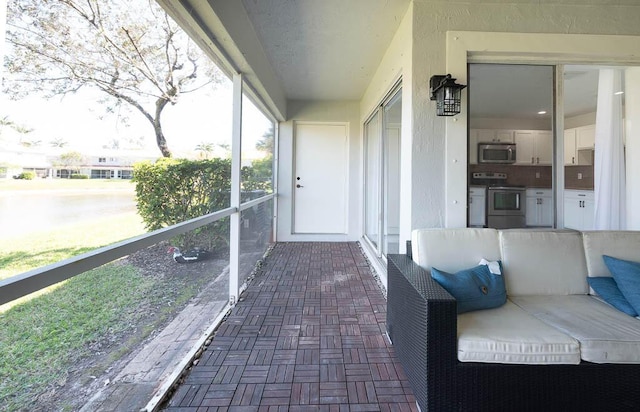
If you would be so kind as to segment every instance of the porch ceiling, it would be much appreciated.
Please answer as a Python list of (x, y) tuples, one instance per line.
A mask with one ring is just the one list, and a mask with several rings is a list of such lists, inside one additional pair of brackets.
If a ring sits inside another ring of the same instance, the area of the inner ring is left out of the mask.
[(241, 0), (268, 59), (279, 79), (287, 99), (314, 100), (357, 100), (361, 98), (391, 41), (409, 5), (410, 0), (271, 0), (267, 1)]

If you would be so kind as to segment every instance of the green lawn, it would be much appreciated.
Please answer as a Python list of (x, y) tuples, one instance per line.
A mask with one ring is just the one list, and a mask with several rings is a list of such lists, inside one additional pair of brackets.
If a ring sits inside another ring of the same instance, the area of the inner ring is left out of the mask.
[[(154, 330), (164, 324), (209, 282), (217, 276), (218, 272), (204, 272), (188, 276), (159, 274), (154, 270), (140, 270), (123, 260), (118, 260), (75, 277), (0, 308), (0, 411), (47, 410), (77, 410), (76, 406), (69, 406), (67, 399), (78, 400), (76, 385), (85, 385), (105, 373), (116, 361), (131, 352)], [(136, 212), (97, 218), (89, 223), (70, 225), (52, 232), (43, 232), (2, 241), (0, 248), (0, 279), (65, 259), (78, 254), (144, 233), (146, 229)], [(131, 182), (124, 181), (12, 181), (0, 182), (0, 196), (12, 190), (78, 189), (82, 190), (119, 187), (132, 190)]]
[(140, 315), (137, 310), (140, 301), (153, 291), (153, 280), (139, 275), (133, 267), (109, 264), (73, 278), (52, 292), (38, 297), (16, 306), (0, 315), (0, 377), (0, 410), (27, 410), (35, 403), (35, 399), (66, 383), (69, 368), (80, 359), (91, 354), (96, 343), (128, 327)]
[(136, 212), (135, 212), (97, 218), (88, 223), (69, 225), (54, 231), (36, 233), (1, 241), (2, 247), (0, 249), (0, 280), (39, 267), (52, 263), (122, 240), (139, 235), (145, 232), (143, 222)]
[[(78, 360), (91, 354), (93, 344), (135, 325), (135, 319), (141, 316), (140, 304), (148, 305), (155, 287), (154, 279), (143, 276), (133, 267), (115, 262), (77, 276), (67, 281), (0, 307), (0, 407), (0, 411), (24, 410), (34, 404), (34, 399), (64, 384), (70, 366)], [(0, 279), (65, 259), (145, 232), (142, 220), (135, 212), (97, 218), (89, 223), (70, 225), (52, 232), (42, 232), (5, 240), (0, 251)], [(52, 190), (116, 188), (131, 189), (131, 181), (84, 181), (36, 180), (32, 181), (4, 181), (0, 183), (0, 190)], [(151, 299), (164, 299), (157, 295)]]

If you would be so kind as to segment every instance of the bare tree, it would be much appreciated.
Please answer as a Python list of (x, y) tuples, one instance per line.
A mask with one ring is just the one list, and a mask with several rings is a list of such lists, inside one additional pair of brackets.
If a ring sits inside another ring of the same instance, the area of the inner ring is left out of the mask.
[(75, 92), (86, 86), (94, 87), (108, 95), (108, 110), (113, 111), (113, 105), (127, 104), (145, 117), (153, 128), (157, 145), (163, 156), (170, 157), (171, 153), (162, 129), (161, 116), (166, 106), (176, 104), (182, 94), (220, 82), (222, 74), (153, 0), (8, 0), (6, 40), (9, 46), (5, 60), (8, 75), (3, 86), (5, 92), (15, 99), (37, 92), (49, 97)]

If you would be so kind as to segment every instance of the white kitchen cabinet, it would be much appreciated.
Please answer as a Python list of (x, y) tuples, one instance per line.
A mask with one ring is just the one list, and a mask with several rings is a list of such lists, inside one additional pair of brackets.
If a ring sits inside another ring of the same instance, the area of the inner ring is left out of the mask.
[(486, 187), (469, 187), (469, 227), (484, 227), (486, 224)]
[(551, 165), (553, 158), (553, 136), (551, 131), (536, 131), (534, 134), (535, 143), (534, 152), (536, 159), (536, 164)]
[(521, 130), (514, 132), (514, 138), (516, 146), (516, 164), (521, 165), (552, 165), (553, 141), (551, 131)]
[(564, 132), (564, 165), (574, 165), (578, 164), (578, 159), (576, 147), (576, 127), (571, 129), (566, 129)]
[(595, 125), (585, 126), (576, 128), (576, 150), (587, 149), (594, 149), (595, 145)]
[(579, 230), (593, 230), (594, 222), (594, 192), (587, 190), (565, 190), (564, 195), (564, 227)]
[(535, 164), (534, 161), (535, 157), (534, 152), (534, 140), (532, 131), (516, 131), (514, 135), (515, 135), (516, 152), (516, 164), (529, 165)]
[(501, 143), (513, 143), (514, 141), (514, 132), (511, 130), (496, 130), (496, 136), (495, 141)]
[(595, 138), (595, 125), (581, 127), (564, 130), (564, 165), (589, 165), (593, 164), (593, 154)]
[(496, 143), (514, 143), (514, 130), (498, 129), (474, 129), (477, 139), (477, 143), (491, 142)]
[(526, 194), (526, 225), (534, 227), (553, 227), (554, 213), (552, 193), (552, 189), (535, 189), (527, 189)]

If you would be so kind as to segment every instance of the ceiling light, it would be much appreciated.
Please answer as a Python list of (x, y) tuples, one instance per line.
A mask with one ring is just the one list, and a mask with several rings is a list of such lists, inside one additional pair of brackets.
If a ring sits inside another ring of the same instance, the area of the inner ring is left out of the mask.
[(548, 113), (544, 110), (542, 110), (537, 113), (540, 115), (542, 115)]
[(615, 92), (614, 95), (620, 95), (624, 94), (624, 91), (617, 91), (619, 92)]

